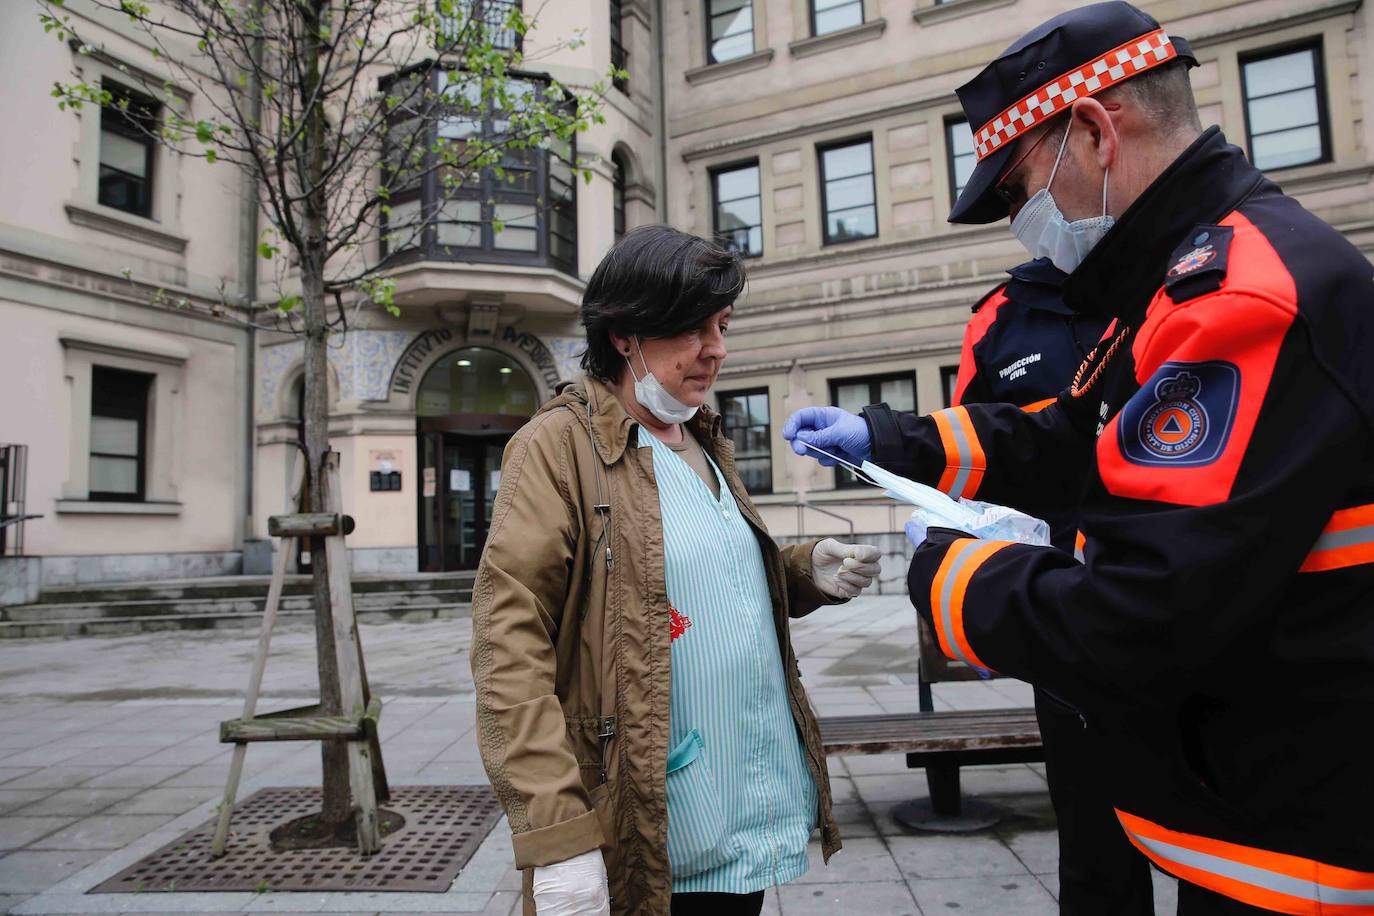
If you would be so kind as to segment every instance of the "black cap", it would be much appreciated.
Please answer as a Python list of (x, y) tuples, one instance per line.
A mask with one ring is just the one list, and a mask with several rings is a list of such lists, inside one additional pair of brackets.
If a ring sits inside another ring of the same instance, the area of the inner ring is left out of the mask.
[(1072, 103), (1174, 59), (1184, 59), (1190, 67), (1198, 64), (1185, 39), (1167, 35), (1152, 16), (1121, 0), (1079, 7), (1050, 19), (1020, 38), (957, 92), (974, 138), (974, 149), (979, 160), (948, 217), (951, 223), (990, 223), (1009, 215), (1006, 203), (993, 191), (995, 182), (1007, 166), (1017, 137), (1065, 110)]

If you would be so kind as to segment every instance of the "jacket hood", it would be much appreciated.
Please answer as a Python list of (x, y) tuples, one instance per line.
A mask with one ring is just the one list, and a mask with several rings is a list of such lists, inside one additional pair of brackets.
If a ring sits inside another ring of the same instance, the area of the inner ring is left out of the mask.
[[(582, 419), (590, 412), (595, 448), (607, 466), (618, 462), (629, 445), (631, 434), (636, 435), (640, 425), (626, 410), (621, 402), (605, 383), (584, 375), (573, 381), (560, 383), (556, 389), (556, 395), (536, 412), (536, 416), (551, 410), (571, 405)], [(704, 404), (686, 425), (689, 431), (701, 442), (708, 442), (720, 437), (721, 421), (720, 415)]]

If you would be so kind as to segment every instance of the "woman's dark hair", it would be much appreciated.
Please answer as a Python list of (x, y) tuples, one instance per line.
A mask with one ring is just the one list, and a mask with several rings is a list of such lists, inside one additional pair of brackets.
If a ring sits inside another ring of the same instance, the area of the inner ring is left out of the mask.
[(610, 339), (610, 334), (656, 338), (671, 337), (701, 326), (712, 315), (732, 304), (745, 287), (745, 271), (739, 255), (703, 239), (660, 224), (631, 229), (607, 254), (588, 281), (580, 312), (588, 343), (581, 367), (591, 376), (606, 382), (618, 380), (625, 358)]

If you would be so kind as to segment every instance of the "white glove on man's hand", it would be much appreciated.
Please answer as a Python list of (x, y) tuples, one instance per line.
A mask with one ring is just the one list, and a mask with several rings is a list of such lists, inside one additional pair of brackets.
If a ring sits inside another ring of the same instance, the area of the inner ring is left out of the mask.
[(607, 873), (601, 850), (593, 850), (564, 861), (534, 868), (533, 892), (537, 916), (609, 916), (610, 910)]
[(879, 561), (881, 554), (877, 547), (870, 545), (844, 544), (830, 537), (818, 542), (812, 553), (812, 574), (814, 583), (821, 590), (832, 597), (846, 599), (854, 597), (871, 584), (880, 572)]

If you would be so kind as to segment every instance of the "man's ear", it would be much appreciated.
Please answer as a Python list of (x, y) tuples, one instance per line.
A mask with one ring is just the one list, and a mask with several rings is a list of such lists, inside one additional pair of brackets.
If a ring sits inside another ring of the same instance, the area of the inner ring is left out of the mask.
[(1120, 145), (1120, 140), (1117, 128), (1107, 108), (1095, 98), (1090, 97), (1074, 102), (1071, 108), (1071, 117), (1076, 132), (1093, 145), (1089, 153), (1103, 171), (1114, 167)]
[(617, 352), (623, 356), (628, 357), (631, 351), (631, 338), (619, 335), (613, 332), (608, 332), (608, 335)]

